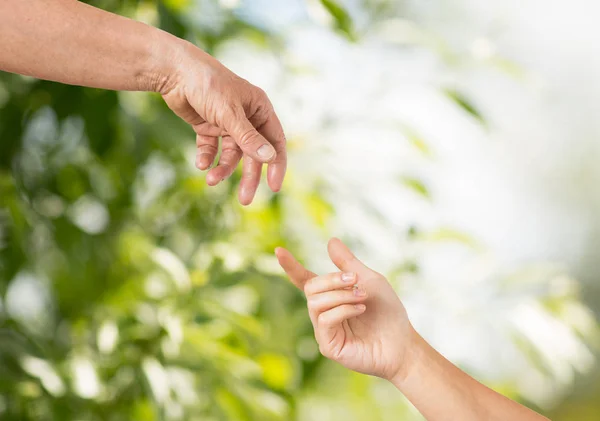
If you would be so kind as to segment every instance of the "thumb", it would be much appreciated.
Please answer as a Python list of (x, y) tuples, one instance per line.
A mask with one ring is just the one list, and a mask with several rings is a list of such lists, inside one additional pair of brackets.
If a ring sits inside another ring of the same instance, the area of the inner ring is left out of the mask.
[(362, 263), (350, 250), (342, 241), (337, 238), (332, 238), (328, 244), (328, 252), (331, 260), (339, 269), (345, 272), (353, 272), (359, 275), (371, 275), (375, 272)]
[(245, 155), (249, 156), (258, 162), (265, 163), (272, 161), (276, 157), (276, 152), (273, 146), (261, 135), (247, 118), (243, 110), (238, 112), (232, 111), (224, 120), (224, 128), (237, 144)]

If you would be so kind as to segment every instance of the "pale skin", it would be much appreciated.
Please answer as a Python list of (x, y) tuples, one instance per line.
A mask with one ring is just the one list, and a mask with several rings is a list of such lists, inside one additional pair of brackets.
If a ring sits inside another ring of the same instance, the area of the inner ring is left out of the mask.
[[(281, 189), (286, 169), (286, 149), (283, 129), (266, 94), (260, 89), (234, 74), (212, 57), (192, 44), (151, 26), (100, 10), (75, 0), (1, 0), (0, 5), (0, 70), (68, 84), (115, 90), (153, 91), (161, 94), (168, 106), (192, 128), (196, 135), (197, 154), (196, 165), (200, 170), (209, 170), (205, 180), (213, 187), (231, 175), (243, 156), (243, 169), (239, 192), (239, 200), (244, 206), (252, 202), (259, 184), (263, 164), (268, 164), (267, 179), (269, 186), (274, 193)], [(222, 151), (219, 162), (214, 163), (218, 150), (220, 138)]]
[(321, 353), (349, 369), (388, 380), (405, 395), (428, 421), (548, 421), (548, 419), (486, 387), (459, 369), (430, 346), (415, 330), (409, 320), (404, 306), (386, 278), (366, 266), (338, 239), (332, 239), (328, 245), (329, 258), (341, 271), (323, 275), (318, 275), (308, 270), (294, 258), (290, 252), (282, 248), (276, 249), (276, 256), (292, 283), (306, 294), (309, 315)]

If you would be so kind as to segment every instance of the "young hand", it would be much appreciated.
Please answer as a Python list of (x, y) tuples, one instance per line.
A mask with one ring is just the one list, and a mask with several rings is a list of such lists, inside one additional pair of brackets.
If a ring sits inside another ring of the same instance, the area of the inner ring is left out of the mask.
[(359, 261), (340, 240), (333, 238), (328, 245), (328, 252), (333, 263), (343, 272), (339, 272), (318, 276), (305, 268), (286, 249), (278, 248), (276, 254), (280, 264), (294, 284), (306, 294), (309, 313), (319, 347), (322, 354), (352, 370), (384, 378), (390, 380), (406, 375), (411, 360), (411, 348), (416, 335), (408, 319), (406, 311), (394, 290), (384, 276), (372, 270)]

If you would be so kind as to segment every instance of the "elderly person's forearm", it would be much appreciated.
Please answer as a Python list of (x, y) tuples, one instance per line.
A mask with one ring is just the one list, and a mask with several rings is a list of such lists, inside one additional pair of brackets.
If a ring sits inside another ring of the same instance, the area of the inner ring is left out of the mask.
[(158, 91), (167, 87), (169, 75), (168, 67), (183, 41), (154, 27), (104, 11), (74, 0), (2, 0), (0, 4), (0, 69), (6, 71), (69, 84), (117, 90), (149, 90)]

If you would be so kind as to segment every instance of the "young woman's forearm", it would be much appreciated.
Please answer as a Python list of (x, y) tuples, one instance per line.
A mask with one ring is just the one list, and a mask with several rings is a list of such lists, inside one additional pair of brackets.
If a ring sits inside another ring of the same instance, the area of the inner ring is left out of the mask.
[(478, 382), (455, 366), (435, 350), (421, 337), (415, 332), (415, 344), (410, 357), (412, 361), (407, 372), (392, 379), (393, 383), (415, 406), (428, 421), (460, 420), (465, 421), (548, 421), (548, 419), (509, 399), (499, 394)]
[(0, 5), (0, 70), (76, 85), (118, 90), (161, 90), (168, 81), (169, 67), (176, 50), (181, 47), (182, 41), (171, 35), (142, 23), (103, 11), (75, 0), (1, 0)]

